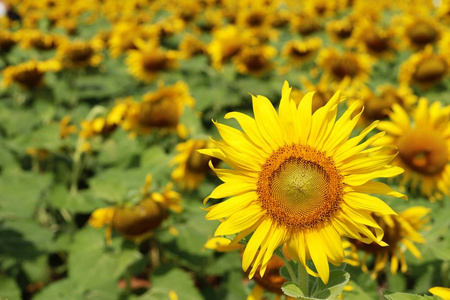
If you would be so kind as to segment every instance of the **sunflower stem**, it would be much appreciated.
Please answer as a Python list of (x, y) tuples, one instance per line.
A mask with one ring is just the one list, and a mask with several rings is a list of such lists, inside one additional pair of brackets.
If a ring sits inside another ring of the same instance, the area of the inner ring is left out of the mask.
[(282, 251), (278, 251), (278, 254), (283, 261), (290, 276), (292, 282), (297, 283), (297, 278), (289, 262), (285, 257), (283, 251), (281, 250)]

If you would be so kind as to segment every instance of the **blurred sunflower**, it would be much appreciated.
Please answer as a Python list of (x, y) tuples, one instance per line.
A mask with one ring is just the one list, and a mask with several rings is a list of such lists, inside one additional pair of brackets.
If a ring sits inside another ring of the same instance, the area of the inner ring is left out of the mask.
[(108, 41), (111, 57), (115, 58), (127, 51), (133, 49), (137, 49), (136, 40), (146, 38), (145, 33), (144, 35), (143, 27), (138, 24), (134, 22), (117, 22), (112, 29), (110, 37)]
[(141, 192), (140, 200), (134, 204), (129, 203), (125, 204), (96, 209), (91, 215), (89, 222), (92, 227), (99, 228), (107, 226), (106, 235), (107, 242), (111, 244), (112, 231), (113, 229), (119, 232), (124, 237), (139, 242), (152, 235), (154, 229), (158, 228), (163, 221), (167, 218), (169, 209), (177, 213), (182, 211), (180, 194), (172, 190), (172, 184), (170, 183), (165, 187), (162, 193), (151, 191), (150, 188), (152, 181), (152, 176), (147, 174), (144, 188)]
[(290, 24), (291, 26), (291, 31), (292, 31), (299, 34), (303, 36), (308, 36), (321, 30), (323, 27), (316, 17), (312, 14), (308, 14), (304, 12), (296, 14), (291, 14)]
[[(359, 144), (378, 123), (374, 123), (354, 138), (348, 139), (360, 116), (351, 117), (358, 104), (353, 105), (335, 122), (338, 104), (344, 100), (338, 92), (321, 108), (311, 115), (312, 93), (308, 93), (297, 107), (290, 95), (290, 88), (285, 81), (278, 114), (268, 99), (262, 96), (253, 97), (253, 108), (255, 119), (237, 112), (228, 113), (225, 118), (236, 118), (244, 132), (222, 124), (215, 123), (224, 141), (213, 141), (217, 149), (199, 150), (199, 152), (220, 159), (233, 169), (213, 169), (224, 183), (217, 187), (205, 200), (232, 197), (208, 208), (207, 220), (222, 220), (214, 236), (237, 234), (232, 245), (253, 232), (244, 252), (242, 266), (244, 271), (248, 271), (251, 279), (260, 266), (259, 274), (263, 276), (274, 251), (281, 245), (287, 244), (290, 256), (304, 265), (309, 274), (320, 277), (325, 284), (329, 278), (329, 262), (338, 265), (345, 259), (340, 236), (346, 236), (368, 243), (374, 242), (384, 246), (382, 229), (369, 214), (376, 212), (383, 215), (396, 214), (391, 208), (378, 198), (367, 194), (372, 193), (403, 197), (403, 195), (390, 189), (387, 185), (370, 180), (380, 177), (392, 177), (404, 172), (401, 168), (388, 165), (395, 156), (383, 154), (383, 147), (364, 150), (384, 134), (378, 133)], [(319, 274), (311, 270), (305, 262), (311, 258)]]
[(363, 53), (353, 53), (348, 51), (341, 53), (337, 50), (333, 48), (327, 48), (320, 51), (317, 61), (318, 65), (323, 68), (326, 74), (336, 83), (341, 83), (345, 80), (350, 80), (352, 84), (362, 83), (368, 81), (371, 71), (372, 63), (373, 63), (369, 56)]
[(206, 51), (206, 46), (204, 42), (203, 42), (194, 35), (192, 34), (186, 34), (183, 39), (180, 43), (179, 46), (180, 56), (185, 58), (189, 58), (197, 55), (204, 54)]
[(364, 272), (369, 272), (366, 262), (368, 257), (373, 254), (375, 257), (374, 266), (372, 272), (372, 278), (375, 279), (378, 273), (384, 269), (390, 258), (390, 270), (392, 274), (396, 274), (400, 263), (400, 269), (402, 273), (407, 272), (407, 266), (404, 254), (408, 249), (417, 259), (421, 258), (421, 253), (413, 243), (425, 243), (425, 240), (419, 232), (429, 220), (428, 214), (432, 211), (428, 208), (420, 206), (415, 206), (405, 210), (397, 215), (383, 216), (375, 215), (374, 220), (381, 226), (384, 231), (383, 241), (389, 245), (385, 247), (381, 247), (377, 244), (373, 243), (369, 244), (365, 244), (354, 240), (350, 240), (358, 249), (363, 251), (364, 255), (361, 261), (361, 266)]
[(147, 82), (154, 81), (160, 73), (177, 68), (178, 66), (178, 59), (180, 55), (175, 50), (164, 50), (155, 42), (150, 42), (146, 43), (141, 40), (135, 42), (138, 49), (134, 50), (129, 50), (126, 60), (126, 64), (128, 65), (128, 69), (131, 74), (138, 79)]
[(71, 124), (70, 125), (71, 119), (71, 117), (67, 115), (62, 118), (59, 124), (60, 130), (60, 138), (63, 139), (64, 139), (73, 133), (74, 133), (77, 131), (77, 127), (75, 125)]
[(207, 50), (211, 58), (211, 62), (213, 67), (217, 69), (221, 69), (223, 64), (227, 62), (241, 51), (244, 45), (248, 45), (253, 39), (250, 32), (243, 30), (241, 30), (234, 26), (229, 25), (213, 32), (213, 39), (209, 45), (208, 44)]
[(240, 52), (235, 56), (233, 60), (235, 64), (236, 68), (239, 73), (246, 74), (250, 74), (254, 76), (261, 76), (273, 69), (274, 65), (272, 59), (276, 56), (277, 52), (276, 48), (272, 46), (265, 44), (256, 44), (254, 45), (248, 45), (244, 46)]
[(354, 33), (350, 42), (350, 44), (355, 46), (362, 52), (366, 52), (371, 55), (377, 58), (392, 59), (397, 51), (397, 46), (394, 39), (395, 35), (394, 31), (390, 28), (384, 29), (377, 25), (364, 19), (359, 21), (357, 26), (354, 29)]
[(313, 113), (318, 109), (323, 106), (330, 100), (336, 91), (330, 86), (330, 81), (325, 73), (321, 77), (318, 83), (314, 84), (304, 76), (300, 76), (300, 81), (302, 85), (302, 89), (293, 88), (291, 92), (291, 97), (295, 102), (298, 107), (300, 102), (308, 92), (314, 92), (314, 96), (312, 98), (312, 109), (311, 107)]
[(14, 66), (10, 66), (6, 68), (2, 71), (2, 75), (3, 79), (2, 84), (5, 88), (13, 83), (16, 83), (26, 89), (35, 88), (41, 85), (43, 81), (43, 77), (45, 73), (60, 70), (61, 66), (57, 60), (51, 59), (53, 60), (41, 61), (31, 60)]
[(395, 145), (398, 149), (398, 155), (392, 163), (401, 167), (406, 170), (400, 182), (403, 187), (410, 181), (414, 190), (419, 185), (422, 193), (428, 197), (431, 201), (442, 198), (442, 194), (450, 195), (450, 106), (442, 107), (440, 102), (437, 101), (429, 105), (427, 99), (423, 98), (419, 100), (417, 108), (411, 113), (412, 119), (404, 109), (399, 104), (393, 104), (392, 108), (393, 110), (389, 115), (391, 120), (379, 122), (378, 129), (387, 131), (387, 135), (377, 142), (381, 145)]
[(326, 30), (329, 35), (334, 43), (339, 42), (346, 42), (351, 38), (355, 28), (354, 23), (350, 18), (343, 18), (345, 19), (336, 20), (332, 20), (328, 22), (326, 26)]
[(412, 13), (399, 16), (395, 19), (393, 21), (394, 28), (396, 28), (398, 32), (398, 36), (402, 39), (402, 46), (416, 50), (423, 49), (427, 45), (433, 45), (437, 44), (441, 37), (444, 30), (439, 22), (433, 17), (423, 14)]
[(4, 54), (9, 52), (16, 43), (16, 39), (13, 34), (9, 31), (8, 30), (0, 29), (0, 54)]
[(64, 39), (63, 37), (58, 35), (52, 34), (47, 34), (37, 29), (23, 29), (16, 32), (17, 37), (21, 46), (26, 49), (29, 48), (34, 48), (38, 50), (47, 51), (55, 49), (61, 44)]
[(102, 56), (99, 52), (101, 49), (101, 43), (97, 40), (87, 41), (83, 41), (79, 40), (77, 41), (67, 42), (60, 45), (57, 50), (57, 56), (65, 67), (70, 68), (83, 68), (89, 66), (95, 67), (99, 65), (102, 60)]
[(319, 38), (310, 38), (303, 41), (297, 40), (293, 40), (286, 43), (283, 48), (282, 52), (282, 56), (288, 58), (290, 63), (299, 64), (303, 63), (312, 59), (320, 48), (322, 44), (322, 40)]
[(424, 89), (432, 86), (440, 82), (448, 73), (450, 66), (450, 62), (448, 56), (442, 53), (434, 53), (432, 46), (427, 46), (424, 50), (414, 54), (400, 66), (399, 79), (399, 83), (407, 85), (417, 85)]
[(202, 32), (209, 33), (214, 30), (222, 26), (223, 16), (223, 11), (219, 9), (215, 8), (209, 8), (205, 10), (204, 9), (203, 13), (198, 16), (197, 19), (196, 23), (195, 23), (197, 27), (199, 32)]
[(183, 143), (178, 144), (176, 147), (177, 154), (171, 162), (172, 165), (176, 164), (176, 167), (172, 173), (171, 177), (174, 182), (179, 184), (182, 190), (193, 190), (199, 186), (203, 181), (206, 175), (210, 172), (209, 161), (213, 159), (215, 165), (216, 159), (200, 154), (197, 150), (201, 149), (212, 148), (212, 143), (205, 140), (199, 140), (191, 139)]
[(142, 102), (127, 102), (128, 107), (121, 126), (126, 130), (131, 131), (135, 134), (148, 134), (154, 130), (173, 131), (177, 131), (178, 135), (183, 138), (187, 135), (187, 130), (183, 124), (179, 123), (179, 120), (184, 111), (185, 105), (192, 107), (195, 102), (189, 92), (189, 88), (186, 83), (180, 81), (171, 86), (161, 86), (154, 92), (149, 92), (142, 97)]
[(273, 14), (276, 9), (276, 6), (261, 2), (262, 1), (254, 1), (249, 5), (245, 5), (237, 12), (236, 21), (236, 25), (241, 28), (247, 29), (251, 32), (252, 36), (256, 37), (260, 42), (264, 42), (276, 39), (278, 35), (278, 31), (272, 27)]

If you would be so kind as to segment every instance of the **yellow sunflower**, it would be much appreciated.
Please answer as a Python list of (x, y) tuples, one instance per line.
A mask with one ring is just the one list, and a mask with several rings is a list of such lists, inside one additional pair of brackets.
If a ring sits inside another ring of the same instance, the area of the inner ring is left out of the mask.
[(138, 24), (134, 22), (119, 22), (114, 25), (109, 41), (108, 39), (111, 57), (115, 58), (127, 51), (133, 49), (137, 49), (135, 42), (139, 39), (144, 37), (143, 27)]
[(393, 21), (394, 28), (397, 28), (398, 36), (402, 39), (404, 47), (410, 48), (414, 50), (423, 49), (427, 45), (436, 45), (442, 36), (444, 30), (438, 20), (427, 14), (410, 13), (399, 16), (395, 19)]
[(422, 88), (429, 88), (442, 80), (447, 75), (450, 68), (450, 62), (448, 56), (442, 53), (434, 53), (432, 46), (427, 46), (424, 50), (414, 54), (400, 66), (399, 79), (400, 83), (407, 85), (417, 85)]
[(101, 50), (102, 44), (98, 40), (86, 41), (77, 40), (75, 41), (62, 43), (57, 50), (57, 56), (65, 67), (70, 68), (81, 68), (89, 66), (95, 67), (99, 65), (102, 60), (102, 55), (98, 52)]
[(43, 81), (43, 77), (46, 72), (59, 71), (61, 66), (59, 62), (55, 60), (39, 61), (32, 60), (13, 66), (9, 66), (2, 71), (2, 75), (3, 79), (2, 83), (5, 88), (13, 83), (16, 83), (23, 87), (27, 89), (31, 88), (35, 88), (41, 85)]
[(276, 9), (276, 7), (272, 5), (267, 4), (260, 1), (255, 1), (248, 5), (243, 5), (237, 14), (236, 19), (236, 25), (241, 28), (247, 29), (251, 32), (252, 36), (257, 37), (259, 41), (264, 42), (268, 40), (276, 39), (278, 35), (278, 31), (272, 27), (273, 13)]
[(361, 53), (353, 53), (348, 51), (341, 53), (337, 50), (333, 48), (327, 48), (319, 51), (318, 61), (318, 65), (323, 68), (326, 74), (336, 83), (341, 83), (345, 80), (349, 80), (353, 83), (358, 83), (367, 82), (369, 79), (373, 62), (371, 58), (367, 54)]
[(290, 24), (292, 32), (297, 33), (303, 36), (308, 36), (321, 30), (322, 28), (323, 27), (314, 14), (302, 12), (302, 13), (295, 14), (291, 14)]
[(221, 69), (223, 64), (229, 61), (233, 57), (239, 53), (243, 47), (243, 46), (248, 44), (254, 39), (249, 31), (242, 30), (230, 24), (229, 26), (219, 29), (213, 32), (213, 39), (209, 45), (208, 44), (207, 50), (211, 58), (211, 62), (213, 67), (217, 69)]
[(134, 50), (129, 50), (126, 62), (129, 71), (134, 77), (145, 82), (154, 81), (160, 73), (178, 68), (178, 61), (179, 55), (176, 51), (170, 50), (164, 50), (155, 42), (150, 42), (146, 43), (141, 40), (135, 42), (138, 49)]
[(165, 187), (162, 193), (151, 191), (150, 188), (152, 181), (152, 176), (147, 174), (144, 186), (141, 193), (141, 198), (137, 204), (125, 204), (96, 209), (91, 215), (89, 222), (92, 227), (99, 228), (107, 226), (106, 235), (107, 242), (110, 243), (113, 229), (117, 231), (126, 238), (139, 242), (152, 235), (153, 230), (157, 228), (168, 216), (169, 209), (177, 213), (182, 211), (180, 194), (172, 190), (172, 184), (170, 183)]
[(142, 102), (134, 102), (129, 99), (124, 103), (127, 106), (122, 124), (123, 129), (130, 131), (134, 134), (148, 134), (154, 130), (163, 131), (176, 131), (180, 137), (185, 138), (187, 134), (187, 130), (183, 124), (178, 122), (184, 111), (185, 105), (192, 107), (195, 102), (189, 92), (189, 88), (186, 83), (180, 81), (171, 86), (161, 86), (154, 92), (149, 92), (142, 97)]
[(240, 52), (234, 57), (234, 61), (236, 68), (239, 73), (246, 74), (250, 74), (254, 76), (261, 76), (273, 69), (274, 65), (272, 59), (276, 56), (277, 52), (276, 48), (272, 46), (264, 44), (258, 44), (252, 45), (244, 46)]
[(193, 190), (202, 183), (205, 177), (210, 170), (209, 165), (210, 157), (198, 153), (197, 150), (201, 149), (210, 148), (212, 147), (212, 143), (205, 140), (199, 140), (191, 139), (183, 143), (178, 144), (176, 147), (178, 153), (171, 162), (171, 164), (176, 164), (176, 167), (172, 173), (171, 177), (174, 182), (179, 184), (182, 189)]
[(398, 149), (398, 155), (393, 163), (405, 169), (402, 180), (399, 182), (404, 186), (410, 181), (414, 190), (420, 184), (421, 192), (432, 200), (441, 198), (443, 194), (450, 195), (450, 106), (442, 107), (440, 102), (437, 101), (429, 105), (427, 99), (423, 98), (419, 100), (417, 108), (411, 113), (412, 119), (408, 114), (400, 105), (396, 104), (392, 106), (393, 110), (389, 115), (391, 120), (379, 122), (378, 129), (387, 131), (387, 135), (377, 142), (381, 145), (395, 145)]
[(206, 46), (204, 42), (203, 42), (194, 35), (192, 34), (186, 34), (182, 41), (180, 42), (179, 46), (180, 56), (186, 59), (197, 55), (204, 54), (206, 51)]
[(297, 40), (293, 40), (286, 43), (283, 48), (282, 52), (282, 56), (288, 58), (290, 63), (299, 64), (303, 63), (312, 59), (320, 48), (322, 44), (322, 40), (319, 38), (310, 38), (303, 41)]
[[(338, 104), (344, 100), (338, 92), (321, 108), (311, 115), (312, 93), (307, 93), (298, 106), (291, 98), (289, 84), (284, 83), (278, 115), (268, 98), (261, 96), (253, 97), (253, 110), (255, 119), (238, 112), (228, 113), (225, 118), (235, 118), (242, 127), (243, 131), (221, 124), (215, 123), (224, 141), (213, 141), (217, 149), (199, 150), (199, 152), (220, 159), (233, 169), (213, 169), (224, 183), (217, 187), (205, 200), (232, 197), (208, 208), (207, 220), (222, 220), (214, 236), (237, 234), (232, 243), (236, 243), (253, 232), (244, 252), (242, 266), (244, 271), (250, 270), (248, 277), (252, 278), (260, 266), (259, 274), (263, 276), (274, 251), (280, 246), (286, 244), (292, 258), (302, 263), (310, 275), (318, 276), (327, 284), (329, 277), (329, 262), (338, 265), (345, 259), (340, 236), (347, 236), (368, 243), (374, 242), (384, 246), (382, 229), (373, 219), (370, 214), (375, 211), (383, 215), (396, 214), (391, 208), (378, 198), (368, 193), (386, 194), (398, 197), (404, 196), (390, 189), (387, 185), (371, 180), (380, 177), (391, 177), (402, 173), (403, 169), (388, 165), (395, 155), (383, 155), (384, 148), (367, 148), (385, 133), (378, 133), (361, 142), (378, 124), (374, 123), (353, 138), (349, 137), (360, 116), (351, 117), (358, 104), (353, 105), (336, 121)], [(311, 257), (318, 274), (309, 268), (305, 262)]]
[(358, 22), (358, 26), (354, 27), (354, 33), (351, 40), (348, 44), (355, 46), (362, 52), (366, 52), (372, 56), (377, 58), (392, 59), (394, 56), (398, 48), (394, 38), (395, 38), (395, 34), (393, 30), (389, 28), (384, 29), (376, 24), (365, 19), (363, 19)]
[(330, 35), (331, 39), (334, 43), (339, 42), (347, 42), (351, 38), (355, 28), (354, 23), (350, 18), (343, 18), (345, 19), (337, 20), (332, 20), (327, 23), (326, 28), (327, 33)]
[(407, 264), (403, 254), (408, 250), (417, 258), (421, 258), (421, 253), (413, 243), (425, 243), (425, 240), (419, 232), (429, 220), (428, 215), (431, 209), (424, 207), (416, 206), (407, 209), (397, 215), (391, 216), (383, 216), (375, 215), (374, 218), (383, 229), (385, 234), (383, 240), (389, 246), (381, 247), (376, 243), (366, 244), (352, 240), (351, 241), (356, 247), (365, 253), (361, 261), (361, 265), (364, 272), (370, 272), (365, 262), (370, 255), (375, 255), (375, 260), (372, 272), (372, 278), (376, 278), (377, 274), (384, 269), (390, 258), (390, 270), (392, 274), (396, 274), (400, 263), (400, 269), (402, 273), (407, 272)]
[(16, 32), (17, 39), (19, 40), (19, 44), (24, 48), (34, 48), (38, 50), (46, 51), (56, 49), (61, 43), (64, 39), (63, 37), (53, 34), (46, 34), (39, 30), (35, 29), (23, 29)]

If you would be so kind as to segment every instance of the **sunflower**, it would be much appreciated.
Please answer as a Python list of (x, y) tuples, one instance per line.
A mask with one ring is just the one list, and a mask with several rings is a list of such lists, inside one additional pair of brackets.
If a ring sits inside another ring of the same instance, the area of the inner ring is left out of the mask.
[(385, 234), (383, 240), (389, 246), (381, 247), (376, 243), (366, 244), (352, 240), (351, 241), (356, 247), (365, 253), (361, 261), (363, 272), (369, 272), (366, 263), (367, 258), (371, 255), (375, 255), (374, 267), (372, 273), (372, 278), (376, 278), (377, 274), (384, 269), (390, 257), (390, 270), (392, 274), (396, 274), (400, 264), (400, 269), (402, 273), (407, 272), (407, 266), (404, 254), (408, 249), (415, 258), (421, 258), (421, 253), (413, 243), (425, 243), (425, 240), (419, 232), (429, 220), (428, 215), (431, 209), (421, 206), (416, 206), (407, 209), (397, 215), (391, 216), (383, 216), (375, 215), (374, 218), (379, 225), (383, 228)]
[(422, 49), (427, 45), (434, 45), (438, 43), (444, 30), (438, 20), (428, 15), (413, 13), (406, 14), (393, 20), (393, 24), (398, 31), (398, 36), (403, 39), (403, 45), (414, 50), (418, 50)]
[(358, 22), (358, 26), (354, 27), (354, 33), (350, 42), (349, 43), (355, 46), (362, 52), (366, 52), (372, 56), (377, 58), (392, 59), (397, 51), (397, 46), (394, 39), (395, 35), (394, 31), (390, 28), (385, 29), (371, 22), (364, 19)]
[(160, 86), (156, 92), (149, 92), (142, 97), (142, 102), (135, 102), (127, 100), (125, 104), (127, 106), (122, 126), (126, 130), (131, 131), (135, 134), (148, 134), (155, 130), (173, 131), (176, 130), (180, 137), (186, 137), (186, 127), (178, 122), (184, 111), (185, 105), (192, 107), (195, 102), (189, 92), (189, 88), (185, 82), (178, 82), (171, 86)]
[(429, 291), (430, 293), (443, 299), (444, 300), (449, 300), (450, 298), (450, 288), (440, 287), (432, 287), (434, 288), (430, 288)]
[(16, 43), (16, 39), (13, 34), (9, 31), (8, 30), (0, 29), (0, 54), (4, 54), (9, 52)]
[[(253, 232), (244, 252), (242, 266), (244, 271), (248, 271), (251, 279), (260, 266), (259, 274), (263, 276), (274, 251), (281, 245), (287, 244), (290, 256), (303, 264), (309, 273), (320, 278), (327, 284), (329, 277), (329, 262), (338, 265), (345, 259), (340, 236), (347, 236), (368, 243), (374, 242), (384, 246), (382, 230), (370, 215), (373, 211), (383, 215), (396, 214), (391, 208), (378, 198), (367, 193), (387, 194), (398, 197), (404, 196), (390, 189), (387, 185), (371, 180), (380, 177), (391, 177), (404, 172), (401, 168), (388, 165), (395, 155), (382, 155), (383, 147), (364, 150), (384, 134), (378, 133), (359, 144), (378, 123), (373, 123), (356, 137), (348, 139), (360, 116), (350, 118), (358, 104), (353, 105), (335, 122), (338, 104), (344, 100), (338, 92), (321, 108), (311, 115), (312, 93), (308, 93), (297, 107), (291, 98), (289, 84), (284, 83), (278, 115), (268, 98), (261, 96), (253, 97), (253, 110), (255, 119), (237, 112), (228, 113), (225, 118), (235, 118), (244, 131), (221, 124), (215, 123), (224, 141), (213, 141), (217, 149), (200, 150), (198, 152), (220, 159), (233, 169), (213, 169), (224, 183), (217, 187), (205, 200), (232, 197), (208, 208), (207, 220), (222, 220), (214, 236), (238, 234), (233, 240), (234, 244)], [(306, 263), (307, 258), (312, 259), (318, 274), (311, 270)]]
[(400, 66), (399, 79), (400, 83), (407, 85), (417, 85), (423, 88), (429, 88), (442, 80), (447, 74), (450, 68), (450, 62), (446, 54), (440, 53), (434, 53), (432, 46), (427, 46), (424, 50), (414, 54)]
[(151, 191), (150, 188), (152, 181), (152, 175), (147, 175), (144, 187), (141, 192), (141, 199), (135, 204), (126, 203), (125, 204), (96, 209), (91, 215), (89, 222), (92, 227), (99, 228), (107, 226), (106, 236), (108, 244), (110, 243), (113, 229), (117, 231), (126, 238), (139, 242), (152, 235), (153, 230), (157, 228), (168, 216), (169, 209), (177, 213), (182, 211), (180, 194), (172, 190), (172, 183), (167, 184), (162, 193)]
[(114, 25), (110, 38), (108, 40), (111, 57), (115, 58), (127, 51), (133, 49), (137, 49), (136, 40), (146, 38), (144, 31), (142, 26), (133, 22), (119, 22)]
[(288, 58), (290, 63), (298, 64), (303, 63), (312, 59), (320, 48), (322, 44), (322, 40), (319, 38), (310, 38), (303, 41), (297, 40), (293, 40), (286, 43), (283, 48), (282, 52), (282, 56)]
[(361, 53), (353, 53), (348, 51), (341, 53), (339, 51), (332, 48), (327, 48), (320, 51), (318, 59), (318, 65), (324, 69), (325, 73), (329, 75), (332, 80), (337, 83), (341, 83), (345, 80), (349, 80), (353, 83), (359, 83), (368, 81), (371, 71), (372, 61), (368, 55)]
[(299, 34), (303, 36), (308, 36), (321, 30), (323, 26), (321, 24), (318, 20), (315, 15), (303, 12), (302, 13), (296, 14), (292, 14), (290, 19), (291, 31), (292, 31)]
[(178, 66), (178, 61), (179, 55), (176, 51), (170, 50), (164, 50), (155, 42), (144, 43), (142, 40), (136, 41), (137, 50), (129, 50), (129, 53), (126, 62), (129, 72), (136, 78), (145, 82), (154, 81), (160, 73), (169, 70), (176, 69)]
[(32, 60), (13, 66), (9, 66), (2, 71), (3, 82), (2, 83), (5, 88), (13, 83), (16, 83), (26, 89), (35, 88), (41, 85), (43, 81), (43, 77), (45, 73), (54, 71), (58, 71), (61, 67), (59, 62), (55, 60), (39, 61)]
[(60, 132), (60, 138), (63, 139), (64, 139), (72, 134), (78, 130), (76, 126), (72, 124), (70, 124), (71, 121), (71, 117), (68, 115), (62, 118), (59, 124)]
[(200, 149), (211, 148), (212, 146), (211, 142), (204, 140), (199, 140), (191, 139), (176, 146), (176, 150), (178, 153), (171, 162), (171, 164), (176, 164), (176, 167), (172, 173), (171, 177), (174, 182), (179, 184), (182, 189), (193, 190), (202, 183), (205, 177), (210, 171), (209, 165), (210, 157), (202, 155), (196, 151)]
[(211, 57), (212, 66), (217, 69), (221, 69), (223, 64), (229, 61), (233, 57), (239, 53), (243, 47), (245, 45), (249, 44), (253, 39), (249, 31), (242, 30), (232, 25), (228, 25), (227, 27), (221, 28), (213, 32), (213, 39), (207, 48), (207, 51)]
[(264, 42), (270, 40), (276, 39), (278, 35), (278, 31), (272, 27), (273, 13), (276, 9), (273, 5), (268, 5), (259, 1), (255, 1), (250, 5), (244, 5), (238, 12), (236, 19), (236, 25), (241, 28), (249, 30), (251, 32), (252, 36), (257, 37), (258, 41)]
[(400, 182), (403, 187), (410, 181), (414, 190), (420, 182), (421, 192), (433, 201), (441, 198), (443, 194), (450, 196), (450, 106), (442, 107), (440, 102), (437, 101), (429, 105), (425, 98), (421, 98), (416, 109), (411, 113), (412, 120), (404, 109), (400, 105), (396, 104), (392, 105), (393, 111), (389, 114), (390, 121), (381, 121), (378, 126), (380, 130), (386, 130), (387, 134), (384, 138), (377, 141), (381, 145), (395, 145), (398, 149), (398, 155), (393, 163), (405, 169), (405, 172)]
[(30, 48), (34, 48), (38, 50), (45, 51), (56, 49), (60, 45), (64, 38), (60, 36), (53, 34), (46, 34), (39, 30), (35, 29), (21, 29), (16, 34), (20, 44), (24, 49)]
[(208, 8), (210, 9), (207, 9), (200, 15), (197, 18), (196, 24), (200, 32), (204, 32), (209, 33), (222, 25), (223, 17), (223, 11), (219, 9), (214, 9)]
[(179, 46), (179, 50), (181, 54), (180, 56), (185, 57), (183, 58), (188, 58), (202, 54), (206, 53), (206, 45), (199, 39), (194, 35), (190, 34), (186, 34), (182, 41), (180, 42)]
[(77, 41), (62, 43), (58, 48), (57, 52), (57, 56), (61, 61), (64, 66), (68, 68), (83, 68), (87, 66), (95, 67), (99, 65), (102, 59), (102, 56), (99, 52), (101, 49), (102, 44), (98, 40), (86, 41), (77, 40)]
[(254, 76), (261, 76), (274, 68), (274, 64), (271, 60), (276, 56), (277, 51), (275, 47), (265, 44), (258, 44), (254, 45), (244, 46), (240, 52), (234, 57), (234, 61), (236, 68), (239, 73), (246, 74), (250, 74)]
[(351, 38), (355, 28), (354, 23), (350, 18), (343, 18), (345, 19), (337, 20), (332, 20), (327, 23), (326, 28), (327, 33), (330, 35), (331, 39), (334, 43), (339, 42), (345, 42), (349, 40)]

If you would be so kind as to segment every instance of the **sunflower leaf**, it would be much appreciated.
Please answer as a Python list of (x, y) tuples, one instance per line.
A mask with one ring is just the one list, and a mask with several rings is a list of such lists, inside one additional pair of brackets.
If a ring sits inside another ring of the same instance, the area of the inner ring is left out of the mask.
[(383, 291), (383, 294), (386, 299), (391, 300), (411, 300), (430, 299), (428, 300), (436, 299), (440, 299), (439, 297), (435, 296), (430, 296), (424, 295), (424, 296), (413, 294), (404, 293), (387, 291)]
[(292, 282), (288, 281), (289, 282), (284, 283), (281, 289), (284, 293), (285, 294), (288, 296), (297, 298), (303, 296), (303, 294), (299, 286), (296, 284)]

